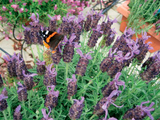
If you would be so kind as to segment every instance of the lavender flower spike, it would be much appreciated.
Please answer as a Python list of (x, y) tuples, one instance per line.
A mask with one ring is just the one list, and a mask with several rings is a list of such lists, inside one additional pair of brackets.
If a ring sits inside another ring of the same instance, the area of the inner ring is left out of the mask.
[(67, 83), (69, 83), (73, 81), (74, 82), (78, 81), (77, 80), (75, 74), (73, 74), (72, 77), (72, 79), (68, 78), (65, 79), (69, 82)]
[[(155, 120), (154, 119), (150, 112), (155, 110), (153, 109), (155, 108), (151, 108), (154, 104), (154, 102), (151, 103), (149, 107), (143, 107), (142, 105), (150, 102), (148, 101), (144, 102), (142, 102), (140, 106), (143, 112), (144, 112), (149, 116), (151, 120)], [(143, 114), (143, 113), (142, 112), (142, 114)]]
[(115, 76), (114, 80), (110, 82), (110, 85), (115, 84), (118, 90), (118, 86), (123, 85), (124, 89), (123, 87), (123, 91), (125, 88), (125, 82), (123, 81), (118, 81), (119, 78), (121, 74), (121, 72), (118, 72)]
[(84, 58), (88, 59), (92, 59), (91, 55), (88, 54), (93, 53), (93, 51), (90, 52), (84, 55), (80, 49), (78, 49), (76, 50), (79, 55)]
[(41, 112), (42, 110), (43, 118), (46, 120), (55, 120), (53, 118), (49, 118), (49, 114), (51, 113), (51, 108), (49, 106), (49, 110), (50, 109), (48, 114), (46, 114), (46, 109), (42, 109)]
[(7, 102), (5, 99), (7, 99), (9, 97), (7, 96), (3, 93), (1, 94), (0, 95), (0, 111), (2, 111), (6, 109), (8, 107)]
[(53, 63), (50, 65), (48, 65), (47, 69), (52, 75), (53, 73), (54, 78), (57, 74), (56, 69), (55, 68), (51, 69), (51, 68), (53, 64)]

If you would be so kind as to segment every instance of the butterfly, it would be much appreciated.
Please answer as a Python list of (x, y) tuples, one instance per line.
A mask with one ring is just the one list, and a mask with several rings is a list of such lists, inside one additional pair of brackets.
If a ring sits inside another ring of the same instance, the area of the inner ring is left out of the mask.
[(52, 50), (52, 53), (55, 53), (56, 51), (56, 49), (62, 40), (63, 40), (64, 36), (64, 35), (59, 34), (59, 33), (46, 30), (47, 31), (40, 31), (39, 33), (42, 39), (43, 39), (43, 43), (45, 47)]

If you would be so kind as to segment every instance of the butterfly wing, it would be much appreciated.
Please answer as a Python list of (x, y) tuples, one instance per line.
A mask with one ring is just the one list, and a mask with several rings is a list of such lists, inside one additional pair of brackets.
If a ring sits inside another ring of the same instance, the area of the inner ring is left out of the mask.
[(63, 40), (64, 36), (60, 34), (57, 34), (55, 35), (51, 38), (49, 43), (48, 44), (52, 50), (55, 50), (58, 46), (59, 43)]

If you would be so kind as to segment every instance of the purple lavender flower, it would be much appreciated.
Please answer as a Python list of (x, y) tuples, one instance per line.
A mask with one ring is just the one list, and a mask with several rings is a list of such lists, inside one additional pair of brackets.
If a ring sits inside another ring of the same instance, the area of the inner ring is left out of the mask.
[(41, 27), (39, 23), (39, 16), (37, 12), (37, 18), (36, 16), (33, 12), (31, 16), (30, 18), (31, 18), (33, 22), (30, 22), (31, 27), (30, 34), (30, 38), (32, 42), (32, 43), (36, 44), (40, 43), (38, 44), (42, 44), (42, 39), (39, 35), (39, 31), (41, 30)]
[(91, 55), (88, 54), (93, 53), (92, 51), (84, 55), (80, 49), (75, 50), (77, 51), (77, 52), (81, 57), (79, 60), (78, 65), (77, 63), (75, 74), (82, 76), (84, 76), (84, 75), (86, 71), (87, 65), (88, 67), (89, 59), (92, 59)]
[(4, 86), (3, 85), (3, 81), (1, 75), (0, 76), (0, 87)]
[(159, 55), (160, 57), (160, 51), (156, 52), (155, 52), (153, 56), (148, 58), (142, 65), (142, 69), (143, 68), (147, 67), (147, 69), (155, 62), (159, 60), (160, 60)]
[(123, 52), (122, 51), (118, 51), (117, 54), (119, 55), (115, 55), (116, 60), (114, 60), (110, 66), (110, 67), (107, 72), (110, 77), (112, 78), (119, 72), (121, 72), (124, 67), (124, 62), (122, 61), (127, 60), (129, 59), (133, 56), (129, 54), (131, 53), (128, 53), (124, 56), (123, 57)]
[(27, 69), (24, 61), (23, 58), (22, 59), (20, 52), (17, 56), (17, 59), (15, 60), (17, 60), (15, 68), (16, 68), (16, 71), (17, 79), (19, 79), (23, 80), (24, 77), (22, 71), (22, 70), (26, 71), (24, 72), (27, 73)]
[(142, 73), (140, 75), (143, 80), (147, 80), (148, 83), (150, 81), (157, 76), (160, 72), (160, 68), (159, 70), (160, 66), (160, 58), (159, 56), (158, 60), (157, 60), (154, 62)]
[(22, 116), (20, 111), (21, 109), (21, 105), (19, 105), (15, 110), (14, 115), (13, 116), (14, 120), (22, 120)]
[(107, 97), (102, 98), (96, 105), (94, 109), (94, 110), (93, 114), (100, 115), (104, 114), (105, 110), (107, 112), (108, 107), (112, 104), (115, 106), (120, 108), (124, 106), (122, 105), (123, 106), (118, 106), (114, 104), (114, 100), (112, 98), (115, 96), (119, 96), (119, 93), (121, 93), (121, 91), (115, 90), (111, 92), (111, 94)]
[(11, 78), (12, 77), (16, 77), (17, 76), (16, 71), (16, 65), (17, 57), (15, 52), (13, 55), (14, 56), (9, 57), (11, 56), (7, 55), (3, 57), (7, 62), (7, 70)]
[[(104, 86), (104, 88), (102, 88), (102, 92), (104, 97), (108, 97), (111, 93), (112, 91), (120, 89), (119, 88), (119, 86), (123, 85), (124, 88), (122, 89), (125, 89), (125, 82), (123, 81), (118, 81), (119, 78), (121, 74), (119, 71), (115, 76), (115, 77), (111, 82)], [(114, 96), (114, 99), (118, 98), (116, 97), (118, 96)]]
[(103, 32), (99, 30), (102, 28), (98, 25), (96, 29), (93, 29), (93, 33), (92, 33), (90, 38), (87, 44), (90, 48), (94, 47), (95, 46), (97, 42), (99, 37), (101, 37), (101, 36)]
[(33, 43), (32, 42), (30, 38), (30, 30), (32, 30), (28, 27), (25, 27), (23, 24), (22, 26), (24, 29), (24, 39), (27, 45), (28, 43), (29, 45)]
[(74, 23), (75, 16), (69, 16), (69, 13), (67, 13), (67, 16), (62, 18), (62, 21), (60, 33), (66, 36), (69, 35), (71, 35), (71, 30)]
[(44, 81), (43, 82), (45, 86), (57, 85), (56, 84), (56, 77), (57, 73), (54, 67), (52, 70), (52, 68), (53, 62), (50, 66), (49, 64), (48, 66), (45, 73), (44, 77)]
[(133, 120), (143, 119), (147, 116), (149, 116), (151, 120), (155, 120), (154, 119), (150, 112), (155, 110), (153, 109), (155, 108), (151, 108), (154, 104), (154, 102), (151, 103), (149, 107), (144, 106), (142, 105), (150, 102), (148, 101), (144, 102), (142, 102), (141, 105), (138, 106), (138, 105), (134, 108), (127, 111), (123, 117), (123, 119), (135, 119)]
[[(47, 86), (47, 90), (49, 91), (48, 95), (46, 95), (46, 97), (44, 105), (47, 107), (51, 107), (51, 109), (55, 107), (57, 107), (55, 106), (59, 103), (58, 102), (59, 91), (54, 91), (55, 86), (53, 85), (49, 86)], [(48, 89), (51, 88), (51, 90)]]
[(51, 17), (48, 13), (48, 17), (50, 18), (49, 23), (49, 31), (54, 31), (52, 32), (56, 31), (56, 16)]
[(76, 94), (77, 90), (77, 80), (75, 74), (74, 75), (73, 73), (72, 78), (73, 79), (67, 78), (68, 84), (67, 91), (68, 89), (67, 95), (68, 93), (68, 99), (70, 99), (70, 97)]
[(102, 16), (105, 16), (101, 13), (104, 12), (102, 10), (98, 13), (97, 11), (93, 11), (94, 13), (92, 17), (91, 26), (92, 30), (94, 28), (96, 28), (96, 27), (98, 23), (98, 22)]
[(113, 42), (115, 38), (116, 32), (114, 29), (110, 29), (108, 36), (107, 35), (104, 39), (106, 40), (105, 44), (106, 42), (106, 46), (110, 46), (112, 42)]
[(33, 76), (38, 75), (36, 74), (25, 74), (25, 71), (23, 69), (24, 80), (23, 78), (24, 84), (25, 85), (27, 90), (31, 90), (33, 88), (34, 84), (33, 80)]
[(74, 47), (77, 47), (75, 48), (80, 47), (78, 44), (79, 43), (74, 43), (73, 40), (77, 37), (73, 34), (72, 34), (69, 40), (68, 40), (66, 36), (64, 38), (64, 42), (66, 43), (63, 50), (63, 61), (68, 63), (72, 61), (74, 53)]
[(124, 37), (128, 39), (132, 37), (135, 33), (134, 29), (133, 31), (132, 28), (128, 28), (128, 30), (126, 26), (124, 33)]
[(56, 52), (53, 54), (52, 54), (51, 58), (52, 56), (53, 63), (57, 65), (57, 63), (58, 65), (62, 57), (61, 53), (62, 51), (61, 52), (62, 45), (61, 44), (56, 48)]
[[(2, 92), (0, 95), (0, 111), (2, 111), (6, 109), (7, 109), (8, 105), (7, 106), (7, 101), (4, 99), (7, 99), (9, 97), (7, 96)], [(4, 87), (4, 89), (5, 89), (5, 88)]]
[(36, 15), (37, 13), (37, 18), (36, 16), (33, 12), (31, 16), (32, 17), (28, 17), (34, 22), (30, 22), (31, 25), (39, 23), (39, 16), (37, 12)]
[(43, 118), (40, 120), (52, 120), (54, 119), (49, 117), (49, 116), (51, 112), (51, 108), (49, 106), (49, 112), (50, 113), (46, 114), (46, 109), (42, 109), (41, 112), (42, 110)]
[(83, 28), (84, 20), (85, 18), (82, 12), (78, 15), (78, 23), (80, 24), (81, 28)]
[(92, 13), (88, 13), (87, 17), (85, 18), (87, 18), (85, 22), (84, 23), (84, 30), (89, 31), (90, 29), (91, 24), (92, 20), (92, 17), (93, 13), (91, 12)]
[(18, 100), (21, 101), (26, 101), (27, 100), (27, 96), (28, 96), (26, 87), (19, 82), (17, 83), (18, 85), (18, 92), (17, 90), (18, 96)]
[(4, 96), (8, 96), (8, 92), (7, 92), (6, 88), (3, 88), (2, 92), (0, 93), (3, 94)]
[[(112, 20), (108, 17), (110, 16), (107, 17), (108, 21), (107, 22), (103, 22), (101, 25), (101, 30), (102, 30), (104, 35), (108, 35), (111, 28), (112, 24), (117, 22), (117, 20), (116, 19)], [(102, 26), (103, 24), (103, 28)]]
[(37, 66), (36, 70), (37, 68), (37, 72), (39, 75), (43, 75), (45, 72), (45, 61), (41, 61), (38, 59), (37, 58), (37, 64), (36, 62)]
[(152, 42), (145, 43), (145, 41), (151, 36), (147, 36), (147, 33), (145, 32), (143, 33), (142, 34), (142, 38), (138, 39), (138, 42), (137, 43), (139, 46), (140, 53), (137, 55), (136, 56), (137, 59), (139, 63), (141, 63), (145, 57), (147, 53), (150, 49), (154, 49), (148, 45)]
[(79, 119), (82, 113), (83, 108), (84, 106), (83, 101), (84, 103), (84, 97), (81, 97), (81, 100), (73, 99), (74, 101), (74, 103), (71, 107), (69, 111), (69, 115), (70, 119), (74, 120)]
[(114, 58), (113, 54), (116, 52), (116, 48), (113, 52), (114, 53), (110, 53), (112, 52), (112, 47), (109, 51), (109, 53), (108, 57), (104, 58), (100, 65), (100, 70), (103, 72), (107, 71), (109, 68)]

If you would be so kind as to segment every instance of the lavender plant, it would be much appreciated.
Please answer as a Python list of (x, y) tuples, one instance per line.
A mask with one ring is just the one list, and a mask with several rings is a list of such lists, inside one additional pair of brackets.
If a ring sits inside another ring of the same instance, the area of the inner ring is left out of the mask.
[[(137, 69), (137, 66), (140, 66), (139, 61), (135, 58), (144, 50), (140, 49), (141, 45), (149, 47), (149, 44), (143, 42), (143, 38), (138, 38), (136, 42), (131, 39), (131, 37), (135, 32), (131, 29), (126, 29), (126, 31), (123, 35), (118, 37), (117, 41), (109, 46), (104, 46), (102, 49), (98, 42), (93, 48), (89, 48), (87, 44), (93, 31), (90, 23), (88, 31), (84, 29), (87, 19), (80, 19), (81, 13), (78, 17), (74, 16), (64, 17), (62, 24), (59, 29), (56, 29), (58, 33), (65, 33), (66, 38), (65, 39), (54, 54), (51, 54), (51, 51), (44, 48), (42, 48), (44, 53), (38, 52), (38, 56), (34, 55), (38, 61), (32, 69), (25, 69), (23, 66), (21, 70), (17, 67), (13, 68), (9, 66), (8, 71), (11, 72), (15, 71), (15, 76), (11, 76), (14, 80), (13, 85), (9, 86), (5, 76), (3, 79), (3, 84), (5, 88), (0, 95), (0, 105), (4, 112), (0, 112), (0, 117), (4, 120), (9, 120), (14, 119), (14, 114), (23, 119), (62, 120), (77, 120), (75, 119), (84, 120), (104, 120), (143, 119), (145, 120), (154, 118), (156, 120), (160, 117), (159, 113), (160, 109), (160, 92), (158, 79), (159, 79), (158, 73), (159, 53), (153, 56), (151, 64), (148, 66), (148, 60), (145, 64), (146, 67), (142, 69)], [(12, 58), (17, 58), (17, 64), (23, 62), (25, 60), (19, 55), (15, 56), (15, 54), (10, 57), (6, 56), (5, 58), (10, 66), (12, 66)], [(39, 74), (40, 68), (38, 65), (44, 65), (45, 62), (46, 69), (44, 74), (34, 76), (35, 74)], [(71, 35), (79, 33), (81, 36), (77, 43), (72, 39), (70, 42)], [(112, 25), (109, 17), (105, 23), (109, 28), (108, 32), (110, 33)], [(70, 48), (64, 46), (69, 45), (73, 46), (72, 51), (65, 52), (63, 51)], [(103, 35), (98, 37), (98, 41), (102, 42), (105, 37), (104, 31)], [(67, 63), (60, 58), (65, 55), (67, 59), (68, 57), (69, 63)], [(143, 101), (148, 101), (149, 107), (143, 105)], [(91, 18), (98, 13), (94, 12), (89, 14)], [(98, 29), (102, 25), (98, 23), (94, 29)], [(19, 73), (23, 79), (17, 79)], [(74, 23), (76, 23), (78, 27), (76, 30)], [(81, 46), (78, 50), (75, 45)], [(21, 110), (16, 107), (21, 105)], [(70, 25), (66, 30), (66, 25)], [(147, 76), (148, 72), (152, 76)], [(4, 100), (6, 104), (1, 104)], [(74, 25), (74, 30), (71, 29)], [(71, 53), (72, 55), (66, 56)], [(100, 31), (103, 31), (101, 27)], [(7, 90), (8, 94), (5, 94)], [(40, 44), (36, 46), (41, 46)], [(0, 90), (4, 88), (3, 86)]]
[[(155, 23), (160, 19), (158, 9), (159, 11), (159, 5), (160, 5), (159, 1), (155, 0), (142, 0), (134, 1), (136, 0), (131, 0), (128, 6), (130, 7), (129, 12), (130, 10), (130, 14), (127, 20), (128, 20), (128, 25), (127, 23), (128, 28), (130, 27), (135, 30), (136, 33), (141, 34), (142, 31), (146, 31), (145, 32), (149, 30), (154, 24)], [(148, 27), (147, 25), (146, 27), (146, 23), (149, 23)], [(141, 27), (144, 25), (145, 25), (145, 27)], [(156, 32), (159, 32), (159, 30), (157, 29), (158, 31)], [(142, 28), (144, 29), (141, 29)]]

